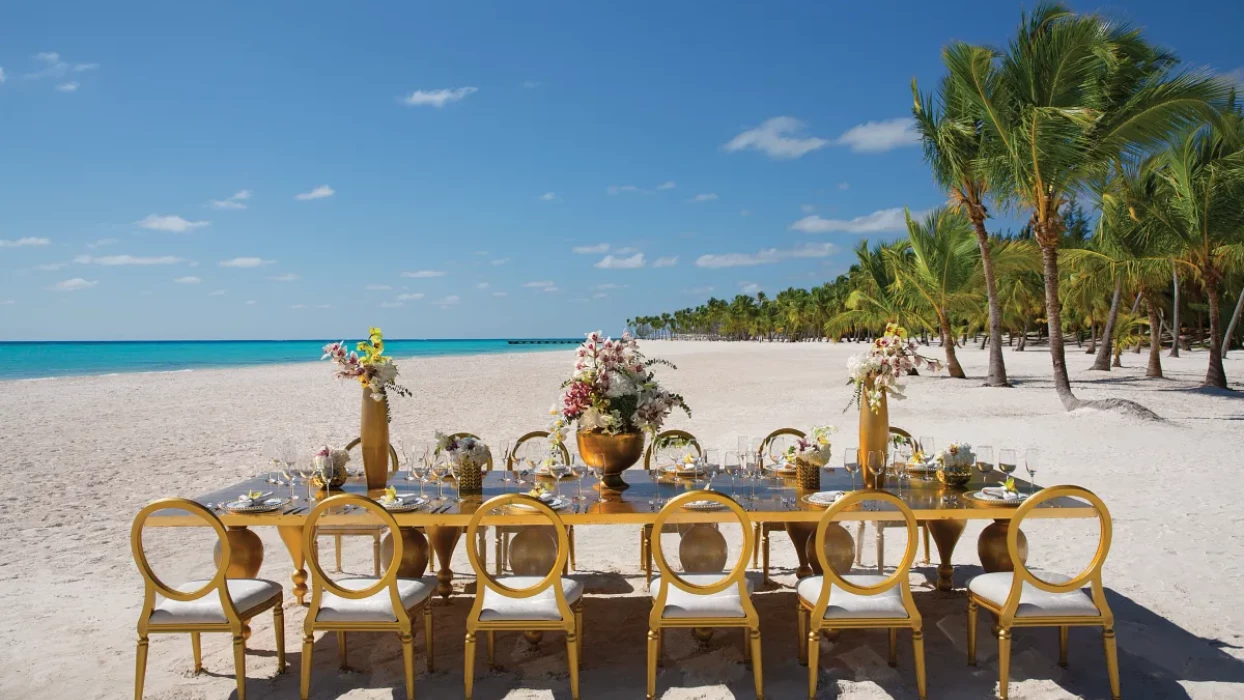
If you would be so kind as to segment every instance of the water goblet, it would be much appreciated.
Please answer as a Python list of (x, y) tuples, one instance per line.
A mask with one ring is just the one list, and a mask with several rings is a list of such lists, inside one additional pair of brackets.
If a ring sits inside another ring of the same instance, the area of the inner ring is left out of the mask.
[(844, 452), (844, 467), (851, 477), (852, 481), (852, 490), (855, 491), (855, 475), (860, 471), (859, 456), (859, 452), (858, 448), (847, 448)]
[(867, 456), (867, 460), (865, 464), (866, 471), (864, 475), (872, 474), (874, 483), (880, 483), (884, 478), (887, 469), (886, 458), (886, 452), (883, 450), (869, 450)]
[(986, 480), (994, 467), (993, 447), (988, 445), (976, 448), (976, 466), (982, 475)]
[(935, 455), (935, 442), (933, 436), (921, 436), (919, 439), (918, 448), (923, 459), (927, 461)]
[(574, 499), (581, 502), (588, 499), (584, 494), (582, 488), (582, 483), (584, 478), (588, 472), (588, 467), (579, 460), (575, 458), (577, 456), (572, 454), (572, 457), (569, 466), (570, 473), (577, 483), (577, 495)]
[(740, 470), (740, 453), (733, 451), (726, 451), (722, 470), (730, 477), (731, 483), (731, 497), (737, 500), (736, 479)]
[(1024, 458), (1024, 463), (1025, 469), (1030, 478), (1030, 495), (1035, 494), (1036, 487), (1035, 482), (1035, 474), (1040, 465), (1040, 454), (1038, 448), (1030, 448), (1025, 451)]
[(1000, 472), (1008, 477), (1015, 472), (1017, 466), (1016, 449), (1004, 448), (998, 450), (998, 461), (997, 466)]

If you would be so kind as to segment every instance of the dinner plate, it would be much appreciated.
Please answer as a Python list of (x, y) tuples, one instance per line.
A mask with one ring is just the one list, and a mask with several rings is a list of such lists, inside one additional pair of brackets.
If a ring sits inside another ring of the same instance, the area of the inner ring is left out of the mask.
[(846, 494), (844, 491), (836, 490), (834, 491), (824, 491), (810, 494), (805, 497), (809, 503), (827, 505), (831, 505)]
[[(569, 499), (561, 497), (556, 497), (544, 502), (543, 500), (543, 504), (555, 511), (565, 508), (570, 503)], [(523, 510), (532, 511), (536, 510), (535, 507), (524, 503), (515, 502), (510, 504), (513, 508)]]
[(788, 475), (796, 474), (797, 468), (792, 464), (775, 464), (767, 465), (765, 469), (777, 474)]
[(910, 473), (934, 473), (938, 470), (936, 464), (922, 463), (908, 463), (906, 466), (906, 471)]
[(708, 470), (704, 467), (700, 466), (696, 466), (688, 467), (680, 465), (667, 465), (661, 468), (662, 473), (673, 474), (679, 476), (698, 476), (707, 474)]
[(414, 510), (429, 502), (427, 498), (419, 496), (415, 494), (399, 494), (395, 501), (387, 503), (381, 500), (377, 502), (387, 510), (391, 512), (406, 512)]
[(1008, 507), (1016, 507), (1020, 505), (1028, 498), (1028, 494), (1020, 494), (1017, 499), (1008, 500), (996, 495), (999, 489), (993, 488), (986, 488), (971, 493), (965, 494), (966, 498), (972, 501), (993, 506)]
[(276, 511), (290, 502), (288, 498), (281, 498), (271, 497), (258, 502), (245, 502), (240, 500), (227, 503), (223, 508), (232, 513), (263, 513)]
[(726, 506), (718, 501), (708, 500), (696, 500), (683, 504), (683, 508), (691, 510), (718, 510), (726, 508)]
[(568, 467), (557, 467), (556, 469), (545, 466), (540, 466), (536, 468), (535, 472), (537, 476), (563, 478), (571, 476), (570, 471)]

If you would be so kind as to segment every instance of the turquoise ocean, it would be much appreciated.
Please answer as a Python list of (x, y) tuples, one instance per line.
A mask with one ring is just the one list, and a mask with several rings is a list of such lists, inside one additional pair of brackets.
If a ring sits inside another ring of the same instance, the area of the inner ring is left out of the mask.
[[(122, 373), (184, 371), (205, 368), (236, 367), (314, 361), (321, 359), (323, 345), (340, 339), (323, 340), (122, 341), (28, 342), (0, 342), (0, 380), (30, 379)], [(385, 353), (395, 358), (487, 354), (557, 350), (571, 351), (573, 344), (512, 344), (505, 339), (463, 340), (385, 340)]]

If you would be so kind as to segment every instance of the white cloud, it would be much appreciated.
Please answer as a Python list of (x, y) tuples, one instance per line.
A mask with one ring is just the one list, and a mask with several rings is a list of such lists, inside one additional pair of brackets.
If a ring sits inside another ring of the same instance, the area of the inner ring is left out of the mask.
[(299, 275), (292, 273), (285, 273), (280, 275), (269, 277), (270, 280), (280, 282), (290, 282), (295, 281), (299, 279)]
[(658, 268), (665, 267), (671, 267), (677, 265), (679, 258), (678, 256), (670, 256), (668, 257), (661, 257), (655, 260), (652, 266)]
[(534, 281), (530, 282), (526, 282), (523, 286), (529, 288), (544, 288), (555, 287), (555, 282), (551, 281)]
[(222, 289), (218, 289), (212, 291), (208, 293), (208, 296), (222, 296), (226, 294), (228, 290)]
[(540, 196), (540, 200), (545, 201), (553, 201), (557, 199), (556, 192), (547, 192)]
[(456, 295), (450, 295), (431, 303), (433, 303), (440, 306), (441, 308), (445, 308), (449, 306), (456, 305), (460, 302), (460, 297)]
[(81, 63), (73, 66), (73, 72), (81, 72), (85, 71), (96, 70), (100, 67), (98, 63)]
[(673, 181), (667, 181), (656, 186), (656, 189), (662, 191), (666, 190), (670, 190), (676, 188), (676, 183)]
[(122, 266), (137, 265), (141, 266), (154, 265), (169, 265), (184, 262), (183, 258), (172, 256), (155, 256), (143, 257), (124, 254), (126, 255), (116, 255), (96, 257), (85, 255), (75, 256), (74, 262), (80, 264), (93, 264), (107, 266)]
[(533, 89), (538, 88), (542, 86), (542, 82), (538, 81), (527, 80), (520, 84), (522, 88), (529, 89)]
[(611, 185), (607, 187), (607, 194), (614, 195), (624, 193), (637, 192), (641, 191), (640, 188), (634, 185)]
[(595, 290), (611, 290), (625, 288), (626, 285), (621, 285), (613, 283), (601, 283), (603, 284), (598, 284), (591, 287)]
[(741, 292), (745, 294), (753, 295), (760, 291), (760, 287), (759, 283), (745, 282), (740, 283)]
[(415, 271), (406, 271), (401, 273), (401, 277), (419, 279), (442, 277), (446, 275), (446, 271), (434, 270), (419, 270)]
[(115, 244), (119, 242), (116, 238), (103, 238), (91, 243), (86, 244), (86, 248), (94, 250), (95, 249)]
[(718, 199), (718, 195), (715, 193), (701, 193), (688, 200), (689, 202), (696, 203), (700, 202), (713, 201)]
[(811, 258), (822, 258), (828, 256), (836, 250), (835, 245), (828, 243), (811, 243), (789, 249), (769, 248), (753, 253), (706, 254), (699, 257), (696, 261), (696, 266), (707, 268), (722, 268), (777, 263), (792, 259)]
[(593, 266), (602, 269), (635, 269), (645, 267), (645, 256), (641, 253), (636, 253), (628, 257), (620, 257), (613, 255), (607, 255)]
[(746, 209), (741, 209), (739, 213), (739, 215), (743, 217), (747, 217), (751, 214), (750, 210)]
[[(815, 215), (805, 217), (791, 224), (790, 229), (807, 233), (846, 233), (855, 234), (906, 231), (906, 221), (904, 208), (891, 208), (873, 212), (869, 214), (849, 219), (828, 219)], [(912, 212), (913, 217), (920, 217), (924, 213)]]
[(510, 262), (510, 258), (501, 258), (490, 261), (490, 264), (497, 266), (506, 264)]
[(853, 152), (881, 152), (904, 146), (919, 145), (921, 140), (913, 119), (909, 117), (902, 117), (883, 121), (871, 121), (851, 128), (836, 139), (835, 144), (848, 146)]
[(800, 206), (802, 213), (808, 214), (812, 214), (815, 210), (815, 206), (808, 204), (804, 204)]
[(61, 92), (73, 92), (77, 91), (80, 85), (77, 81), (70, 81), (69, 82), (58, 84), (55, 89)]
[(70, 70), (70, 65), (66, 62), (62, 60), (60, 54), (56, 52), (41, 52), (34, 55), (35, 60), (44, 65), (43, 68), (37, 71), (25, 74), (22, 78), (29, 79), (39, 79), (51, 77), (56, 78), (63, 77)]
[(68, 266), (71, 263), (65, 262), (60, 262), (56, 263), (49, 263), (36, 265), (34, 269), (41, 271), (54, 271), (62, 269)]
[(550, 293), (558, 293), (562, 290), (555, 286), (549, 286), (551, 287), (546, 287), (542, 289), (543, 292)]
[(6, 299), (4, 300), (0, 300), (0, 305), (7, 306), (15, 305), (16, 304), (15, 300)]
[(497, 291), (490, 294), (494, 297), (504, 297), (508, 296), (508, 293), (503, 291)]
[(837, 188), (841, 191), (845, 191), (850, 189), (850, 183), (846, 181), (838, 183)]
[(329, 185), (321, 185), (307, 192), (296, 194), (294, 198), (301, 201), (314, 200), (333, 196), (335, 192)]
[(198, 284), (202, 282), (201, 278), (194, 276), (184, 276), (172, 280), (176, 283), (181, 284)]
[(741, 132), (724, 146), (725, 150), (732, 152), (750, 149), (762, 151), (773, 158), (782, 159), (798, 158), (812, 151), (825, 147), (831, 143), (828, 139), (817, 137), (800, 137), (806, 125), (800, 120), (787, 116), (781, 116), (768, 119), (761, 126)]
[(56, 63), (60, 61), (60, 54), (57, 52), (40, 52), (34, 55), (37, 60), (38, 60), (50, 63)]
[(415, 301), (423, 299), (425, 295), (422, 293), (404, 293), (398, 295), (397, 299), (400, 301)]
[(404, 302), (392, 302), (386, 301), (379, 304), (380, 308), (395, 308), (404, 307)]
[(219, 265), (223, 267), (244, 268), (254, 268), (274, 263), (276, 261), (254, 257), (236, 257), (231, 259), (219, 262)]
[(45, 246), (51, 243), (50, 239), (42, 237), (23, 237), (15, 240), (10, 240), (0, 239), (0, 248), (13, 247)]
[(592, 299), (603, 299), (608, 297), (609, 296), (605, 293), (603, 292), (599, 292), (592, 295)]
[(305, 304), (294, 304), (289, 307), (292, 309), (303, 309), (307, 308)]
[(476, 288), (481, 289), (487, 289), (491, 287), (490, 283), (486, 282), (481, 282), (476, 285)]
[(572, 251), (577, 254), (600, 254), (608, 252), (610, 247), (609, 243), (600, 243), (600, 244), (580, 246), (576, 246), (572, 248)]
[(209, 221), (190, 221), (176, 215), (165, 215), (151, 214), (146, 217), (133, 223), (145, 229), (180, 233), (209, 225)]
[(250, 199), (252, 194), (249, 190), (245, 189), (238, 191), (229, 197), (223, 200), (211, 200), (208, 205), (217, 209), (238, 210), (247, 208), (245, 201)]
[(95, 281), (91, 281), (81, 278), (74, 278), (62, 281), (48, 288), (53, 291), (66, 292), (73, 292), (78, 291), (96, 286), (99, 282)]
[(428, 91), (422, 90), (416, 90), (402, 100), (407, 106), (432, 106), (436, 108), (443, 108), (447, 103), (457, 102), (478, 91), (476, 87), (467, 87), (449, 89), (441, 89)]
[(255, 305), (257, 301), (253, 300), (246, 300), (248, 301), (244, 301), (245, 305)]
[(319, 304), (321, 305), (316, 305), (316, 307), (314, 308), (321, 309), (332, 309), (336, 308), (336, 306), (331, 304)]
[(391, 285), (377, 284), (368, 284), (365, 288), (369, 291), (387, 291), (392, 289)]

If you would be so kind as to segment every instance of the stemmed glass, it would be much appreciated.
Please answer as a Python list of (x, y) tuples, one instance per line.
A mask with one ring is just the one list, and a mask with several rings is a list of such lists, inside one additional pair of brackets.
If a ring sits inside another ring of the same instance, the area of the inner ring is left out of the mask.
[(700, 462), (701, 468), (707, 478), (707, 483), (706, 488), (711, 490), (713, 476), (722, 468), (718, 450), (713, 448), (703, 450)]
[(994, 463), (993, 450), (992, 446), (981, 446), (976, 449), (977, 460), (975, 465), (983, 477), (987, 478), (994, 468)]
[(882, 483), (887, 470), (886, 457), (886, 452), (882, 450), (870, 450), (867, 455), (866, 470), (865, 475), (872, 474), (874, 477), (874, 483)]
[(723, 471), (730, 477), (731, 483), (731, 497), (737, 500), (736, 479), (740, 470), (740, 453), (735, 451), (726, 451), (723, 465)]
[(651, 511), (655, 512), (659, 507), (663, 505), (661, 495), (661, 473), (659, 469), (648, 469), (648, 475), (654, 486), (653, 495), (648, 502)]
[[(296, 475), (302, 478), (307, 490), (307, 501), (312, 500), (311, 490), (313, 479), (316, 475), (316, 469), (313, 460), (309, 459), (298, 461), (295, 470)], [(297, 500), (297, 495), (292, 495), (291, 500)], [(291, 493), (292, 491), (292, 483), (291, 485)]]
[(571, 453), (569, 466), (570, 473), (577, 483), (577, 495), (574, 499), (581, 502), (588, 500), (584, 494), (582, 488), (582, 483), (584, 478), (588, 472), (588, 467), (579, 459), (577, 454)]
[(858, 448), (847, 448), (844, 452), (844, 468), (850, 474), (852, 481), (852, 491), (855, 491), (855, 475), (860, 471), (859, 454)]
[(443, 502), (447, 499), (444, 494), (444, 478), (449, 472), (448, 460), (443, 456), (439, 455), (435, 455), (431, 458), (429, 469), (432, 475), (436, 479), (438, 486), (438, 495), (436, 499), (437, 502)]
[(1038, 448), (1030, 448), (1025, 451), (1024, 460), (1025, 469), (1030, 477), (1030, 495), (1034, 495), (1036, 487), (1035, 482), (1035, 474), (1040, 465), (1040, 454)]
[[(911, 448), (905, 444), (896, 445), (892, 451), (891, 460), (891, 469), (895, 476), (897, 481), (897, 490), (901, 494), (904, 482), (909, 482), (910, 476), (907, 468), (911, 454)], [(910, 491), (910, 485), (908, 487)]]
[(922, 459), (926, 462), (934, 456), (935, 452), (935, 444), (933, 436), (923, 436), (920, 437), (918, 446)]
[(997, 465), (1000, 472), (1009, 477), (1016, 470), (1017, 466), (1016, 449), (1004, 448), (998, 451), (998, 461)]

